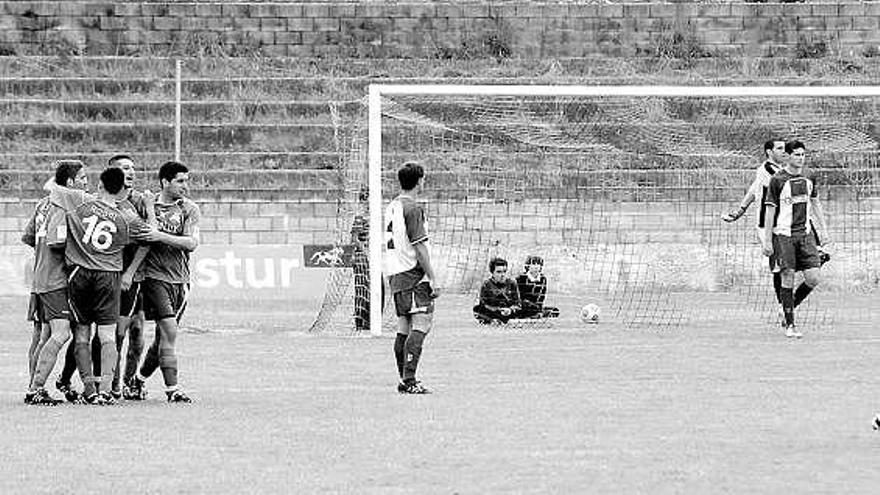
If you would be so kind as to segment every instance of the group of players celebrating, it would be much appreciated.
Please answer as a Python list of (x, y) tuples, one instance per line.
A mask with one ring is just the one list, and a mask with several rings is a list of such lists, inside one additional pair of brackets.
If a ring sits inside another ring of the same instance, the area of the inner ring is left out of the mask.
[[(756, 217), (756, 227), (763, 254), (768, 257), (776, 298), (783, 314), (782, 324), (787, 338), (800, 338), (804, 336), (797, 328), (795, 322), (795, 310), (821, 281), (820, 269), (823, 264), (830, 260), (830, 256), (822, 247), (830, 242), (822, 208), (818, 198), (815, 182), (804, 171), (806, 152), (805, 145), (798, 140), (787, 142), (773, 138), (764, 144), (765, 162), (756, 169), (756, 177), (742, 199), (738, 208), (722, 216), (723, 221), (732, 222), (740, 218), (754, 201), (759, 201)], [(796, 272), (803, 272), (803, 282), (795, 288)]]
[[(176, 343), (179, 321), (186, 306), (189, 283), (189, 255), (199, 244), (199, 207), (187, 198), (189, 173), (187, 166), (175, 161), (163, 163), (158, 172), (159, 194), (135, 189), (136, 163), (129, 155), (112, 156), (101, 175), (95, 194), (87, 193), (88, 179), (84, 164), (78, 160), (62, 160), (55, 163), (55, 178), (46, 183), (47, 196), (39, 201), (21, 239), (34, 249), (34, 271), (28, 318), (34, 323), (29, 355), (29, 383), (24, 403), (34, 405), (56, 405), (64, 401), (46, 391), (46, 383), (65, 344), (72, 339), (64, 358), (64, 368), (55, 385), (69, 402), (102, 405), (117, 404), (120, 399), (143, 400), (147, 398), (145, 380), (160, 368), (168, 402), (191, 403), (191, 399), (179, 388)], [(142, 360), (145, 320), (156, 322), (155, 337)], [(74, 370), (78, 370), (84, 388), (80, 394), (70, 385)], [(121, 354), (127, 336), (129, 341), (124, 373), (120, 374)]]

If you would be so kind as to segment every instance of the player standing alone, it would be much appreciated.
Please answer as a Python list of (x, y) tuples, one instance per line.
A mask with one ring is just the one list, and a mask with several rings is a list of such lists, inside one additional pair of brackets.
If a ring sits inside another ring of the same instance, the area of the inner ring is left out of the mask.
[(415, 200), (421, 189), (424, 170), (419, 164), (407, 162), (397, 173), (401, 192), (389, 204), (385, 213), (385, 272), (389, 277), (389, 284), (398, 318), (398, 326), (394, 350), (400, 381), (397, 391), (404, 394), (427, 394), (432, 392), (415, 379), (425, 337), (431, 331), (433, 324), (434, 300), (439, 294), (432, 285), (436, 279), (431, 262), (428, 236), (425, 225), (426, 217), (424, 210)]
[(154, 241), (144, 263), (144, 279), (142, 283), (145, 317), (156, 322), (155, 338), (147, 352), (140, 370), (127, 384), (129, 396), (143, 399), (146, 393), (145, 381), (157, 368), (161, 370), (166, 388), (166, 397), (169, 402), (190, 403), (191, 399), (178, 387), (178, 361), (176, 353), (176, 340), (178, 333), (178, 325), (186, 306), (190, 275), (189, 262), (190, 253), (196, 249), (199, 243), (199, 230), (200, 210), (194, 202), (185, 197), (188, 191), (189, 170), (185, 165), (173, 161), (162, 164), (159, 173), (161, 191), (155, 202), (155, 215), (158, 231), (150, 240)]
[[(786, 144), (785, 149), (790, 158), (785, 167), (772, 177), (765, 202), (767, 209), (767, 218), (772, 220), (766, 222), (762, 243), (764, 255), (774, 256), (781, 270), (781, 284), (780, 297), (784, 312), (786, 336), (799, 338), (803, 335), (795, 328), (794, 308), (801, 303), (820, 282), (821, 260), (813, 230), (817, 224), (824, 234), (828, 233), (813, 181), (802, 174), (805, 158), (805, 147), (800, 141), (793, 141)], [(794, 291), (795, 271), (803, 271), (804, 282)], [(827, 239), (826, 234), (820, 237)]]

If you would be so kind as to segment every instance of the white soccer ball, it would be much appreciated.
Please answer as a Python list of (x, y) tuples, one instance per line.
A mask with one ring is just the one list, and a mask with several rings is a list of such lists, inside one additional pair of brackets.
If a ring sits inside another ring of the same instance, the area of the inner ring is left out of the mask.
[(582, 306), (580, 313), (580, 318), (582, 322), (587, 323), (598, 323), (601, 311), (599, 305), (592, 303)]

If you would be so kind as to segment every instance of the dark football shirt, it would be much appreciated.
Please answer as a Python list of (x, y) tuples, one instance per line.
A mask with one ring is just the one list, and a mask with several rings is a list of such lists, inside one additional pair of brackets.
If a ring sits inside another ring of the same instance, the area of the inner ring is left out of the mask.
[[(152, 243), (150, 249), (143, 266), (144, 277), (174, 284), (188, 283), (190, 281), (189, 252), (163, 243)], [(198, 237), (199, 231), (200, 211), (197, 205), (191, 200), (184, 198), (171, 203), (155, 203), (155, 213), (158, 231), (177, 236), (191, 236)]]

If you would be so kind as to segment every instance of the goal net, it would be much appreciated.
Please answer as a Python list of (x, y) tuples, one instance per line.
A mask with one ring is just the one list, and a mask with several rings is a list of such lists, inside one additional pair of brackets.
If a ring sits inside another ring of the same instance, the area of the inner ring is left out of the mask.
[[(578, 308), (590, 302), (601, 306), (603, 321), (617, 322), (629, 328), (695, 328), (704, 323), (775, 323), (778, 311), (766, 258), (761, 253), (755, 226), (760, 197), (737, 223), (723, 223), (719, 215), (737, 205), (765, 159), (763, 144), (770, 139), (803, 141), (808, 153), (806, 172), (815, 179), (829, 229), (831, 261), (822, 268), (823, 284), (798, 310), (798, 324), (830, 330), (843, 323), (865, 321), (880, 312), (877, 304), (880, 216), (880, 87), (756, 87), (414, 86), (372, 86), (364, 120), (348, 124), (341, 177), (347, 203), (340, 215), (339, 242), (350, 242), (353, 224), (371, 228), (369, 239), (382, 239), (381, 212), (397, 191), (396, 170), (406, 161), (417, 161), (427, 170), (423, 194), (434, 263), (444, 295), (439, 303), (443, 317), (464, 325), (475, 321), (471, 313), (492, 257), (507, 259), (512, 277), (522, 272), (524, 260), (531, 255), (542, 256), (548, 283), (546, 303), (562, 309), (556, 326), (578, 325)], [(340, 268), (313, 328), (367, 328), (354, 320), (373, 311), (373, 334), (394, 326), (388, 306), (382, 319), (379, 284), (381, 267), (381, 245), (367, 243), (364, 261), (373, 273)]]

